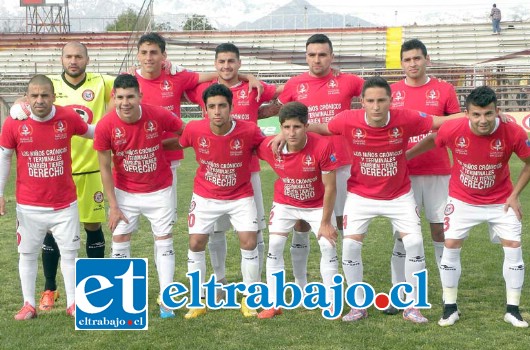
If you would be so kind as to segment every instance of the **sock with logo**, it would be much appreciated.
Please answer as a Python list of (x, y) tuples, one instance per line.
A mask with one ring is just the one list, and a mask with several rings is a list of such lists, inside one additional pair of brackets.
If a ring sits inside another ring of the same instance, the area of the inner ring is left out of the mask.
[(269, 244), (266, 267), (266, 275), (267, 285), (269, 289), (269, 298), (271, 302), (275, 302), (276, 280), (273, 274), (285, 269), (284, 257), (283, 256), (285, 246), (287, 241), (287, 237), (282, 235), (274, 234), (269, 234)]
[(221, 281), (225, 280), (226, 274), (226, 265), (227, 247), (226, 232), (222, 231), (216, 231), (209, 235), (208, 247), (210, 258), (211, 263), (214, 273), (216, 277), (216, 281)]
[(522, 247), (517, 248), (503, 247), (504, 252), (503, 273), (506, 285), (507, 305), (519, 305), (522, 287), (523, 285), (525, 268), (522, 256)]
[(392, 284), (394, 285), (398, 283), (406, 282), (405, 273), (405, 265), (406, 255), (405, 248), (402, 241), (398, 239), (395, 239), (391, 259), (391, 272)]
[(173, 246), (173, 238), (167, 238), (169, 239), (155, 240), (154, 243), (156, 246), (156, 254), (155, 258), (159, 281), (160, 291), (163, 291), (167, 286), (173, 282), (174, 275), (175, 269), (175, 256)]
[[(188, 269), (188, 273), (199, 271), (200, 275), (200, 279), (201, 287), (205, 282), (206, 268), (205, 251), (195, 252), (188, 250), (188, 263), (187, 261)], [(205, 297), (205, 293), (204, 288), (200, 288), (200, 297), (203, 298)]]
[(114, 242), (113, 240), (112, 244), (111, 255), (112, 258), (130, 258), (131, 256), (131, 243), (130, 241), (120, 242)]
[(98, 230), (92, 231), (85, 229), (87, 234), (86, 247), (86, 253), (88, 258), (105, 258), (105, 239), (101, 225)]
[(19, 253), (19, 272), (23, 297), (25, 302), (27, 302), (35, 307), (35, 286), (38, 267), (37, 261), (38, 259), (38, 253)]
[(67, 308), (73, 304), (75, 299), (75, 260), (77, 256), (77, 250), (63, 250), (61, 253), (61, 260), (60, 264), (64, 282), (67, 302)]
[(241, 249), (241, 270), (243, 279), (243, 283), (247, 286), (251, 284), (259, 281), (258, 273), (259, 269), (258, 254), (257, 247), (252, 250)]
[(456, 304), (457, 300), (457, 295), (459, 280), (461, 273), (461, 262), (460, 258), (461, 248), (449, 248), (445, 247), (443, 253), (441, 261), (440, 274), (443, 291), (443, 299), (445, 304)]
[(45, 236), (42, 248), (42, 260), (45, 279), (45, 286), (44, 290), (50, 290), (54, 291), (57, 289), (56, 280), (57, 271), (59, 263), (60, 253), (59, 249), (55, 240), (51, 233), (47, 233)]
[(435, 258), (437, 264), (438, 270), (440, 267), (441, 259), (443, 254), (444, 246), (444, 242), (441, 242), (433, 241), (434, 250)]
[[(342, 262), (344, 275), (346, 279), (348, 287), (349, 286), (359, 282), (363, 282), (363, 276), (362, 247), (363, 243), (346, 237), (343, 241), (343, 249)], [(360, 303), (364, 297), (364, 293), (361, 288), (356, 288), (355, 299), (357, 303)]]
[(307, 264), (310, 251), (310, 239), (309, 237), (310, 231), (304, 232), (293, 230), (292, 244), (290, 250), (293, 269), (293, 274), (295, 278), (295, 283), (302, 288), (307, 284)]
[(338, 273), (338, 258), (335, 246), (334, 246), (325, 238), (320, 238), (318, 241), (320, 248), (321, 253), (320, 268), (321, 275), (323, 283), (326, 288), (327, 292), (327, 297), (328, 301), (331, 301), (331, 290), (330, 288), (333, 284), (333, 276)]
[(258, 270), (259, 277), (259, 281), (261, 281), (262, 272), (263, 272), (265, 252), (265, 246), (263, 236), (263, 231), (258, 229), (257, 234), (257, 246), (258, 252), (259, 272)]
[(416, 297), (417, 279), (412, 275), (415, 273), (425, 269), (425, 257), (423, 243), (423, 239), (421, 234), (408, 234), (401, 238), (406, 252), (405, 265), (405, 276), (406, 282), (414, 286), (415, 289), (413, 293), (406, 293), (405, 299), (408, 302), (413, 300), (411, 299)]

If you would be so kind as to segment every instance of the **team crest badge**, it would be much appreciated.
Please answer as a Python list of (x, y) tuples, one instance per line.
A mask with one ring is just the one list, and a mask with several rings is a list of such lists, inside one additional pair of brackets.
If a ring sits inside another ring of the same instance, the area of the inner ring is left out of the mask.
[(193, 212), (196, 207), (196, 203), (195, 201), (191, 201), (189, 209), (190, 214), (192, 212)]
[(102, 203), (104, 199), (104, 196), (102, 192), (100, 191), (96, 191), (94, 194), (93, 198), (96, 203)]
[(397, 127), (395, 127), (390, 130), (389, 130), (388, 134), (390, 138), (392, 138), (397, 139), (402, 137), (403, 136), (403, 132), (401, 128)]
[(315, 160), (313, 156), (309, 154), (308, 154), (304, 157), (303, 161), (303, 165), (306, 167), (313, 167), (315, 164)]
[(490, 146), (491, 150), (495, 152), (502, 152), (504, 149), (504, 144), (501, 139), (496, 139), (491, 141)]
[(65, 121), (61, 120), (59, 120), (54, 123), (54, 129), (55, 133), (65, 133), (67, 129), (67, 125)]
[(452, 204), (447, 204), (444, 210), (444, 215), (447, 216), (451, 215), (454, 211), (454, 205)]
[(28, 137), (32, 135), (33, 131), (33, 130), (32, 126), (24, 123), (24, 124), (19, 127), (19, 134), (23, 137)]
[(82, 97), (85, 101), (89, 102), (95, 99), (95, 94), (92, 90), (88, 89), (82, 92)]
[(114, 130), (113, 136), (115, 140), (123, 139), (125, 136), (125, 131), (124, 129), (120, 127), (116, 127)]
[(302, 83), (297, 86), (297, 93), (303, 95), (307, 94), (309, 90), (309, 87), (307, 83)]
[(163, 91), (167, 92), (173, 90), (173, 85), (171, 81), (164, 79), (160, 84), (160, 89)]

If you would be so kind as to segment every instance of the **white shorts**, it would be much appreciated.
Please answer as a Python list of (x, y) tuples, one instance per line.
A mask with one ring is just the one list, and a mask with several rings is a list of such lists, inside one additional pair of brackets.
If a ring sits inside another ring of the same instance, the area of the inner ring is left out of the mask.
[(75, 201), (69, 207), (58, 210), (47, 210), (47, 208), (35, 207), (17, 204), (16, 208), (17, 218), (17, 231), (18, 253), (35, 253), (40, 251), (46, 234), (48, 231), (52, 232), (60, 251), (67, 250), (78, 250), (80, 247), (80, 239), (79, 216), (77, 204)]
[[(273, 202), (269, 218), (269, 233), (287, 233), (291, 231), (297, 221), (301, 219), (305, 221), (310, 225), (313, 232), (316, 236), (319, 231), (323, 212), (323, 208), (300, 208)], [(332, 224), (336, 227), (335, 215), (332, 215)]]
[(345, 203), (347, 194), (347, 181), (351, 175), (351, 164), (350, 164), (339, 167), (336, 171), (336, 197), (334, 209), (335, 216), (343, 216), (344, 212)]
[(362, 234), (366, 234), (369, 224), (374, 217), (381, 216), (389, 218), (394, 229), (394, 236), (398, 239), (399, 233), (414, 234), (421, 234), (421, 228), (419, 215), (412, 191), (411, 189), (408, 193), (392, 200), (377, 200), (367, 198), (348, 192), (346, 200), (344, 219), (343, 223), (344, 229), (344, 235)]
[(428, 222), (433, 223), (442, 223), (444, 219), (444, 209), (447, 202), (449, 181), (450, 177), (449, 175), (420, 175), (416, 176), (410, 176), (411, 183), (416, 203), (419, 208), (424, 208), (425, 216)]
[(235, 230), (241, 232), (254, 231), (258, 230), (256, 207), (253, 196), (234, 200), (221, 200), (205, 198), (193, 193), (188, 216), (188, 224), (189, 234), (208, 234), (213, 232), (214, 224), (220, 218), (224, 216), (228, 217), (229, 221), (233, 226)]
[(112, 235), (118, 235), (132, 233), (138, 229), (140, 215), (142, 214), (148, 219), (151, 224), (151, 230), (155, 236), (164, 236), (171, 233), (176, 219), (175, 206), (175, 201), (171, 199), (173, 195), (172, 187), (168, 187), (158, 191), (147, 193), (131, 193), (117, 189), (115, 189), (116, 198), (120, 209), (129, 221), (128, 225), (125, 221), (120, 221)]
[[(251, 182), (254, 194), (254, 198), (256, 206), (258, 222), (258, 230), (264, 230), (266, 227), (265, 215), (263, 202), (263, 198), (261, 184), (260, 176), (259, 172), (251, 172)], [(231, 226), (229, 217), (225, 215), (215, 222), (214, 231), (217, 232), (225, 232), (230, 230)]]
[(449, 196), (445, 210), (444, 228), (445, 239), (466, 239), (471, 228), (484, 222), (488, 223), (490, 239), (492, 243), (500, 243), (499, 237), (506, 240), (521, 242), (522, 223), (517, 219), (515, 212), (510, 207), (506, 213), (504, 210), (504, 204), (478, 205), (474, 205), (463, 202)]

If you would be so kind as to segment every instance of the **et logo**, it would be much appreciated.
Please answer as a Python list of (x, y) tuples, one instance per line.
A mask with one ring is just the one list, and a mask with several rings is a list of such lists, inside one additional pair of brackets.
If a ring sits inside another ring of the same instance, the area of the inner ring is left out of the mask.
[(75, 274), (76, 283), (75, 294), (76, 311), (75, 324), (76, 330), (148, 330), (148, 322), (147, 304), (148, 296), (147, 273), (147, 259), (88, 259), (76, 259)]

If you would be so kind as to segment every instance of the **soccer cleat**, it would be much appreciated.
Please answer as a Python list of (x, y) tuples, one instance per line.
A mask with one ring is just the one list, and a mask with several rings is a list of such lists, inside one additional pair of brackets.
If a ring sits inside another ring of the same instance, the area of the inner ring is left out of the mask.
[(528, 327), (528, 323), (523, 319), (519, 311), (519, 307), (515, 305), (507, 305), (507, 311), (504, 317), (504, 321), (508, 323), (510, 323), (515, 327), (524, 328)]
[(442, 318), (438, 321), (438, 325), (443, 326), (441, 327), (447, 326), (451, 326), (455, 324), (455, 322), (459, 320), (459, 312), (456, 304), (447, 304), (449, 305), (444, 305), (444, 312)]
[(192, 308), (185, 314), (184, 318), (187, 319), (192, 319), (200, 317), (206, 314), (207, 310), (206, 307), (201, 307), (203, 308)]
[(342, 321), (349, 322), (354, 322), (368, 317), (367, 310), (365, 309), (356, 309), (352, 308), (349, 313), (342, 317)]
[(260, 313), (256, 316), (260, 319), (270, 319), (274, 317), (274, 316), (281, 315), (283, 314), (282, 309), (278, 308), (277, 309), (273, 308), (265, 310), (258, 312)]
[(162, 305), (160, 305), (160, 316), (162, 319), (173, 318), (175, 317), (174, 311)]
[(47, 290), (43, 292), (42, 293), (39, 305), (39, 309), (43, 311), (48, 311), (52, 309), (54, 305), (55, 301), (57, 301), (59, 297), (59, 293), (56, 289), (55, 291), (49, 290)]
[(246, 297), (244, 297), (241, 302), (241, 313), (242, 313), (244, 317), (255, 317), (259, 314), (258, 313), (255, 309), (250, 309), (247, 304), (246, 301)]
[(398, 314), (400, 310), (399, 310), (392, 305), (391, 304), (381, 312), (386, 315), (394, 315)]
[(411, 307), (409, 307), (403, 311), (403, 319), (410, 321), (414, 323), (427, 323), (428, 319), (422, 315), (419, 309)]
[(76, 309), (75, 303), (74, 302), (71, 306), (66, 309), (66, 313), (68, 316), (75, 317)]
[(15, 316), (15, 320), (28, 320), (37, 317), (37, 313), (35, 307), (34, 307), (27, 302), (25, 302), (23, 307), (21, 309)]

